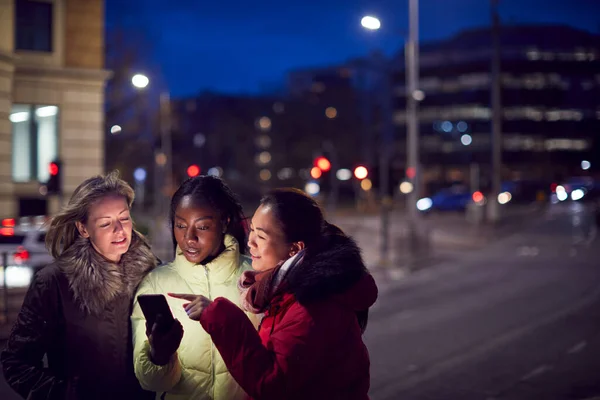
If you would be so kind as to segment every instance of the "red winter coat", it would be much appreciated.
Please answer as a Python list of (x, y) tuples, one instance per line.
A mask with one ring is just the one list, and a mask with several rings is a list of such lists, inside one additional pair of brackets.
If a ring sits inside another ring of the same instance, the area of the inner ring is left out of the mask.
[(295, 268), (296, 275), (288, 273), (284, 282), (289, 290), (273, 299), (257, 332), (243, 311), (225, 298), (217, 298), (202, 314), (200, 322), (210, 335), (232, 375), (244, 390), (253, 398), (258, 400), (309, 399), (326, 399), (363, 400), (368, 399), (370, 362), (357, 317), (357, 311), (365, 312), (377, 299), (377, 288), (371, 275), (364, 271), (349, 287), (339, 293), (339, 282), (344, 281), (344, 274), (356, 272), (357, 268), (364, 269), (358, 249), (352, 240), (345, 238), (342, 244)]

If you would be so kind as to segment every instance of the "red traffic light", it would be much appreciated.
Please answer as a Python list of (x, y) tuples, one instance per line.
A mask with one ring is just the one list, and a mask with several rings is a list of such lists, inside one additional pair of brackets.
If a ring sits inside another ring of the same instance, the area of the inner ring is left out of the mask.
[(59, 171), (59, 167), (57, 163), (53, 162), (52, 161), (49, 165), (48, 169), (51, 176), (55, 176), (58, 175)]
[(354, 171), (354, 175), (357, 179), (362, 180), (368, 177), (368, 171), (366, 167), (362, 166), (357, 166)]
[(200, 173), (200, 167), (197, 165), (190, 165), (187, 169), (187, 173), (189, 177), (195, 177), (199, 175)]
[(477, 191), (473, 193), (472, 198), (475, 203), (479, 203), (483, 201), (484, 200), (484, 196), (481, 191)]
[(323, 156), (319, 156), (315, 161), (315, 166), (319, 168), (321, 171), (326, 172), (330, 170), (331, 168), (331, 164), (329, 160), (325, 157)]

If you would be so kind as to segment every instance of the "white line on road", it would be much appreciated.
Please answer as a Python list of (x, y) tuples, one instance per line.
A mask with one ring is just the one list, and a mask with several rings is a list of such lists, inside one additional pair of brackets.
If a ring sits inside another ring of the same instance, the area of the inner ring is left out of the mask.
[(541, 365), (530, 372), (521, 378), (521, 381), (526, 381), (531, 380), (531, 379), (541, 375), (553, 369), (553, 367), (548, 365)]
[(575, 354), (581, 351), (587, 346), (587, 342), (583, 341), (574, 346), (568, 350), (567, 354)]

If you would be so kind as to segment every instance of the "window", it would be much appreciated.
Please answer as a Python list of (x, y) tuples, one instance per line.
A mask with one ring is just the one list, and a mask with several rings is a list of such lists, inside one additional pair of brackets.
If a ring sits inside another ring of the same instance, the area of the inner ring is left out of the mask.
[(44, 52), (52, 52), (52, 39), (53, 3), (45, 1), (23, 0), (15, 0), (15, 50), (24, 50)]
[(49, 179), (48, 164), (57, 158), (58, 140), (58, 107), (50, 105), (41, 106), (14, 104), (11, 111), (10, 118), (12, 125), (12, 177), (15, 182), (27, 182), (34, 181), (45, 182)]

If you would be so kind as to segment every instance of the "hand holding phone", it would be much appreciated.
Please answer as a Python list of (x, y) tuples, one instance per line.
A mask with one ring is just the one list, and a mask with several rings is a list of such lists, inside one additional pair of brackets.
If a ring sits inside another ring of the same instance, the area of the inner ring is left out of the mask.
[(177, 351), (183, 336), (183, 328), (180, 322), (174, 319), (165, 297), (159, 293), (155, 295), (142, 295), (138, 296), (138, 301), (143, 312), (146, 318), (146, 333), (148, 337), (151, 348), (151, 360), (158, 365), (164, 365), (168, 363), (172, 355)]

